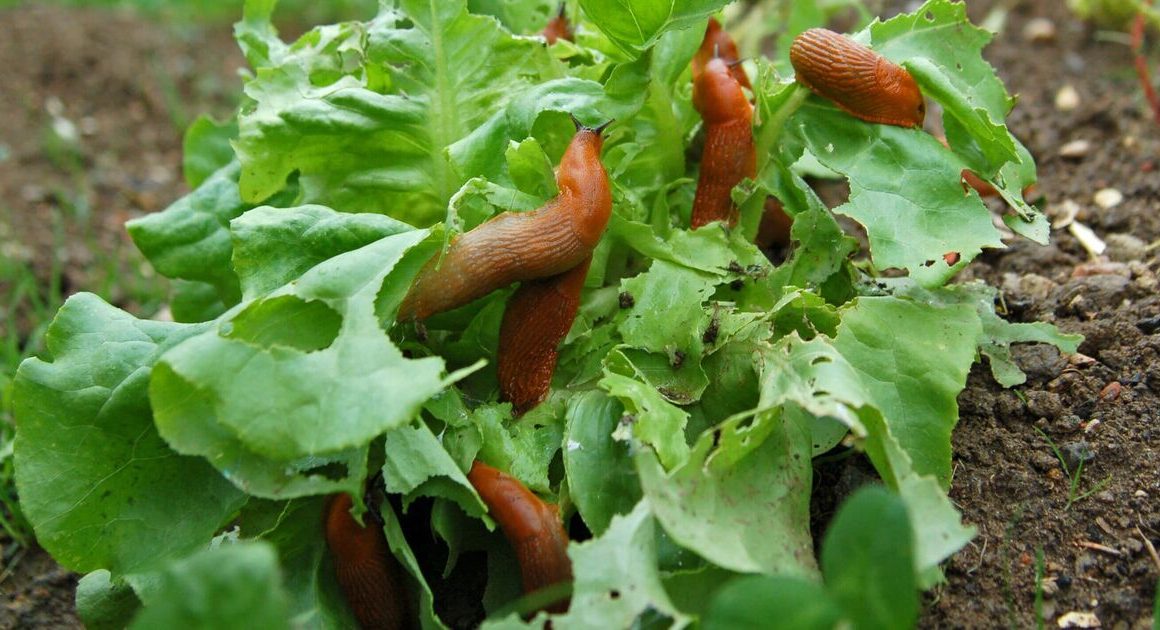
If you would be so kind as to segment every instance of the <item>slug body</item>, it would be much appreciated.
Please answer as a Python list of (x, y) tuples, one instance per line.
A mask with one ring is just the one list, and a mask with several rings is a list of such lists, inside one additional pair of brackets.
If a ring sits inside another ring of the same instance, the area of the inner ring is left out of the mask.
[[(572, 566), (566, 552), (568, 538), (556, 509), (541, 500), (516, 479), (476, 459), (467, 477), (488, 507), (490, 515), (496, 520), (512, 547), (520, 566), (524, 593), (530, 593), (545, 587), (572, 580)], [(565, 602), (561, 608), (568, 608)]]
[(703, 40), (691, 63), (693, 79), (695, 83), (704, 71), (710, 60), (718, 58), (726, 62), (730, 73), (742, 87), (753, 90), (748, 77), (740, 63), (740, 58), (736, 44), (715, 18), (710, 18)]
[(557, 14), (550, 20), (541, 33), (549, 45), (556, 43), (557, 40), (562, 39), (569, 41), (574, 41), (574, 34), (568, 21), (566, 15), (566, 5), (561, 1)]
[(921, 127), (925, 117), (925, 103), (917, 84), (908, 71), (870, 49), (842, 35), (826, 29), (814, 28), (804, 32), (795, 39), (790, 50), (790, 59), (795, 70), (797, 81), (815, 93), (834, 102), (839, 108), (864, 121), (905, 127)]
[(399, 309), (397, 321), (422, 320), (432, 315), (456, 308), (512, 283), (558, 275), (574, 267), (587, 257), (600, 239), (611, 213), (611, 198), (608, 177), (599, 157), (602, 146), (601, 129), (579, 128), (561, 160), (556, 177), (559, 195), (541, 208), (527, 212), (504, 212), (454, 239), (442, 257), (434, 256), (420, 271)]
[(691, 227), (697, 228), (715, 220), (734, 225), (737, 219), (737, 210), (731, 198), (731, 191), (743, 178), (756, 176), (756, 155), (752, 129), (753, 110), (737, 80), (732, 75), (724, 60), (716, 58), (710, 60), (694, 84), (693, 105), (702, 116), (705, 130), (705, 142), (692, 212)]
[(556, 276), (525, 282), (509, 299), (501, 324), (498, 350), (497, 367), (502, 399), (512, 402), (515, 414), (520, 415), (545, 399), (549, 391), (558, 356), (558, 345), (568, 333), (578, 310), (582, 288), (591, 260), (590, 256), (570, 270)]
[(404, 601), (405, 591), (397, 563), (391, 554), (381, 528), (369, 521), (365, 527), (359, 525), (350, 514), (352, 499), (348, 494), (337, 494), (328, 503), (325, 525), (326, 540), (334, 561), (337, 580), (352, 611), (364, 630), (397, 629), (407, 627), (407, 608)]

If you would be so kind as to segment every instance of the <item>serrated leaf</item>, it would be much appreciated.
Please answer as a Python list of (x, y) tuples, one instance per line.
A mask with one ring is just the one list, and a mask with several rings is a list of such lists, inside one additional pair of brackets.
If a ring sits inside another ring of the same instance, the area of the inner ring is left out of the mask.
[(674, 541), (722, 567), (736, 571), (809, 576), (817, 573), (809, 533), (809, 492), (812, 474), (809, 426), (798, 415), (764, 412), (751, 419), (734, 418), (701, 434), (685, 462), (666, 474), (653, 453), (646, 451), (635, 457), (642, 488), (658, 520)]
[(827, 104), (809, 101), (792, 121), (809, 150), (826, 166), (847, 176), (851, 187), (850, 200), (834, 211), (851, 217), (866, 227), (873, 261), (877, 269), (896, 268), (908, 270), (911, 277), (924, 286), (936, 286), (945, 282), (953, 272), (941, 257), (948, 252), (959, 252), (963, 259), (970, 260), (985, 247), (1003, 247), (985, 206), (974, 191), (965, 192), (959, 178), (964, 164), (930, 135), (918, 130), (861, 122)]
[(35, 529), (39, 543), (62, 565), (81, 572), (105, 568), (117, 575), (150, 569), (205, 545), (216, 530), (244, 503), (246, 498), (201, 459), (176, 455), (155, 431), (147, 391), (150, 367), (165, 350), (204, 330), (204, 326), (138, 320), (84, 292), (71, 297), (60, 310), (46, 334), (51, 363), (33, 358), (23, 362), (14, 381), (14, 411), (19, 429), (14, 452), (17, 487), (23, 511)]
[(517, 420), (512, 421), (509, 403), (478, 406), (472, 416), (484, 438), (479, 453), (480, 459), (506, 472), (519, 480), (530, 489), (546, 493), (550, 492), (548, 468), (561, 446), (563, 431), (562, 410), (559, 401), (549, 400), (534, 408)]
[(142, 610), (130, 627), (136, 629), (165, 628), (199, 628), (220, 630), (259, 628), (290, 628), (287, 596), (282, 586), (276, 553), (268, 543), (249, 542), (223, 545), (201, 551), (172, 564), (161, 573), (157, 600)]
[(399, 427), (388, 432), (385, 441), (386, 458), (383, 467), (383, 478), (388, 492), (403, 495), (403, 505), (405, 510), (413, 500), (421, 496), (440, 497), (454, 502), (469, 515), (479, 517), (487, 512), (487, 508), (463, 473), (426, 424), (421, 423)]
[[(407, 252), (426, 236), (426, 231), (412, 231), (383, 238), (362, 248), (336, 256), (315, 267), (294, 282), (260, 300), (241, 305), (212, 328), (167, 352), (151, 389), (159, 426), (164, 433), (186, 416), (185, 405), (210, 405), (215, 414), (202, 419), (230, 433), (245, 447), (267, 458), (286, 461), (329, 454), (366, 445), (374, 436), (412, 421), (423, 402), (446, 386), (441, 358), (405, 359), (380, 326), (377, 308), (393, 309), (402, 294), (387, 305), (375, 304), (387, 278), (405, 287), (415, 270), (397, 276), (392, 273)], [(301, 322), (284, 318), (287, 308), (300, 308), (302, 303), (319, 303), (342, 319), (325, 349), (317, 350), (284, 343), (266, 343), (245, 331), (284, 328), (283, 339), (293, 339), (293, 330), (333, 326), (333, 316)], [(244, 329), (236, 328), (237, 321), (272, 303), (279, 306), (252, 315), (253, 323)], [(183, 444), (178, 448), (200, 450), (199, 445)]]
[(671, 403), (653, 387), (635, 378), (631, 362), (618, 350), (609, 354), (599, 386), (612, 396), (618, 398), (624, 407), (626, 414), (613, 436), (619, 440), (636, 440), (652, 446), (656, 451), (661, 462), (666, 468), (676, 466), (686, 458), (689, 448), (685, 440), (684, 431), (689, 416), (686, 412)]

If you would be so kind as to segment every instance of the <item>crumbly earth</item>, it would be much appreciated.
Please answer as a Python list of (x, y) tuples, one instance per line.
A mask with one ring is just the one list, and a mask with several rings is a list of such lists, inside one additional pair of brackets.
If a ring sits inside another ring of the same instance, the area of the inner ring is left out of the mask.
[[(1015, 351), (1029, 381), (1009, 391), (996, 385), (985, 366), (977, 366), (959, 400), (962, 416), (954, 437), (955, 475), (950, 495), (979, 536), (945, 565), (947, 582), (925, 596), (921, 628), (1033, 627), (1039, 619), (1052, 626), (1074, 613), (1093, 613), (1106, 629), (1149, 629), (1160, 563), (1153, 548), (1160, 545), (1160, 319), (1157, 271), (1160, 265), (1160, 125), (1149, 118), (1123, 37), (1097, 31), (1073, 18), (1060, 0), (971, 1), (968, 12), (979, 23), (994, 5), (1008, 7), (1003, 34), (985, 52), (1019, 100), (1009, 124), (1036, 157), (1048, 213), (1061, 224), (1071, 215), (1108, 244), (1102, 258), (1095, 260), (1066, 227), (1053, 231), (1053, 243), (1045, 248), (1015, 240), (1008, 249), (985, 254), (961, 274), (1002, 286), (1006, 315), (1014, 321), (1046, 321), (1086, 337), (1078, 355), (1068, 357), (1041, 345)], [(1, 10), (0, 66), (6, 73), (0, 96), (0, 119), (6, 122), (0, 155), (0, 241), (5, 259), (22, 261), (48, 282), (51, 257), (36, 254), (55, 246), (64, 262), (64, 292), (92, 288), (94, 268), (112, 264), (121, 278), (103, 290), (107, 299), (132, 311), (144, 307), (120, 286), (128, 280), (152, 281), (121, 227), (126, 219), (160, 208), (185, 192), (180, 177), (180, 124), (203, 110), (228, 115), (240, 60), (227, 28), (173, 32), (126, 14), (40, 8)], [(22, 549), (0, 536), (0, 627), (79, 627), (71, 606), (76, 578), (34, 547)], [(855, 458), (819, 470), (818, 481), (835, 483), (831, 498), (863, 481), (860, 462)], [(76, 124), (79, 141), (70, 149), (48, 140), (54, 112)], [(1070, 480), (1048, 441), (1056, 446), (1072, 472), (1086, 461), (1069, 507)], [(1106, 208), (1096, 201), (1098, 190), (1117, 189), (1123, 200)], [(1079, 101), (1056, 106), (1061, 91), (1073, 90)], [(69, 238), (54, 237), (54, 217)], [(0, 284), (5, 303), (12, 288)]]

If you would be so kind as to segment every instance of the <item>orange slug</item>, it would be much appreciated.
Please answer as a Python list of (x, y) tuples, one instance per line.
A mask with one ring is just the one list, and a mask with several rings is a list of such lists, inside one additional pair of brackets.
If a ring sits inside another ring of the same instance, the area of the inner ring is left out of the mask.
[(756, 153), (752, 130), (752, 108), (737, 80), (732, 76), (725, 61), (718, 57), (709, 61), (694, 84), (693, 104), (704, 120), (705, 142), (693, 205), (691, 227), (697, 228), (713, 221), (723, 221), (730, 226), (737, 222), (737, 210), (731, 198), (731, 191), (743, 178), (756, 176)]
[(921, 127), (925, 117), (925, 104), (920, 90), (913, 77), (904, 68), (845, 36), (826, 29), (814, 28), (801, 33), (791, 45), (790, 58), (796, 73), (796, 80), (815, 93), (834, 102), (838, 107), (856, 117), (869, 122), (908, 127)]
[(334, 560), (337, 581), (352, 611), (364, 630), (397, 629), (409, 626), (407, 608), (404, 597), (405, 591), (397, 562), (391, 554), (381, 528), (372, 521), (361, 527), (349, 513), (353, 503), (349, 494), (333, 495), (328, 505), (325, 522), (325, 534), (327, 543)]
[(554, 44), (559, 39), (563, 39), (569, 41), (574, 41), (574, 35), (566, 16), (566, 4), (561, 2), (558, 9), (557, 15), (551, 19), (542, 31), (542, 35), (549, 45)]
[(588, 257), (600, 239), (611, 213), (610, 184), (600, 158), (603, 141), (601, 134), (608, 123), (597, 128), (582, 127), (577, 121), (577, 130), (561, 161), (555, 177), (560, 194), (540, 208), (529, 212), (504, 212), (454, 239), (443, 256), (435, 256), (422, 268), (401, 304), (397, 321), (422, 320), (432, 315), (456, 308), (512, 283), (554, 276), (571, 269)]
[[(476, 460), (468, 474), (468, 480), (475, 488), (512, 546), (519, 564), (525, 594), (572, 579), (572, 567), (566, 551), (569, 541), (556, 508), (544, 502), (515, 478), (488, 465)], [(550, 608), (554, 612), (562, 612), (567, 609), (567, 601)]]
[(526, 282), (509, 298), (500, 329), (497, 364), (502, 399), (512, 402), (514, 413), (519, 416), (546, 398), (557, 362), (558, 346), (570, 329), (579, 307), (580, 295), (591, 260), (590, 256), (574, 268), (556, 276)]
[(703, 40), (698, 50), (693, 57), (691, 65), (694, 82), (699, 78), (710, 60), (716, 57), (724, 60), (729, 68), (730, 73), (742, 87), (752, 90), (748, 77), (740, 63), (740, 58), (736, 44), (715, 18), (710, 18)]

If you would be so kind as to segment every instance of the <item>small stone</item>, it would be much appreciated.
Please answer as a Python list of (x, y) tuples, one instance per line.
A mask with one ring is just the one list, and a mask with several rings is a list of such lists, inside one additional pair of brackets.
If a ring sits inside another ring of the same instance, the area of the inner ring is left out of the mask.
[(1090, 612), (1072, 611), (1060, 616), (1057, 620), (1057, 626), (1060, 628), (1100, 628), (1101, 624), (1098, 618), (1095, 614)]
[(1070, 199), (1066, 199), (1057, 204), (1052, 204), (1047, 207), (1046, 213), (1051, 220), (1051, 225), (1052, 229), (1061, 229), (1068, 226), (1080, 214), (1081, 208), (1078, 203)]
[(1092, 144), (1088, 141), (1082, 139), (1069, 142), (1063, 145), (1059, 148), (1058, 153), (1062, 158), (1077, 159), (1085, 157), (1090, 152)]
[(1085, 465), (1095, 460), (1095, 454), (1086, 441), (1082, 440), (1076, 442), (1070, 442), (1065, 444), (1060, 447), (1060, 451), (1069, 471), (1075, 472), (1081, 463)]
[(1149, 335), (1157, 333), (1160, 329), (1160, 316), (1155, 316), (1153, 317), (1145, 318), (1137, 321), (1136, 326), (1142, 332)]
[(1055, 100), (1055, 106), (1058, 111), (1071, 111), (1077, 108), (1080, 103), (1080, 98), (1077, 90), (1070, 84), (1066, 84), (1056, 93)]
[(1122, 262), (1126, 263), (1132, 261), (1143, 260), (1146, 255), (1148, 245), (1141, 239), (1132, 234), (1124, 233), (1112, 233), (1103, 237), (1108, 246), (1106, 254), (1112, 261)]
[(1056, 27), (1054, 22), (1049, 19), (1040, 17), (1029, 20), (1024, 27), (1022, 32), (1024, 40), (1034, 43), (1048, 43), (1054, 41), (1056, 37)]
[(1124, 196), (1120, 190), (1113, 188), (1105, 188), (1096, 192), (1093, 197), (1094, 202), (1103, 209), (1109, 209), (1118, 205), (1123, 202)]
[(1133, 538), (1128, 538), (1124, 544), (1129, 553), (1133, 555), (1140, 553), (1143, 549), (1143, 543), (1139, 539)]
[(1046, 578), (1041, 582), (1042, 594), (1044, 598), (1051, 599), (1059, 592), (1059, 588), (1054, 577)]
[(1096, 276), (1105, 276), (1109, 275), (1127, 278), (1131, 276), (1131, 272), (1127, 265), (1123, 263), (1115, 263), (1099, 261), (1082, 263), (1073, 268), (1072, 275), (1073, 278), (1082, 278)]

